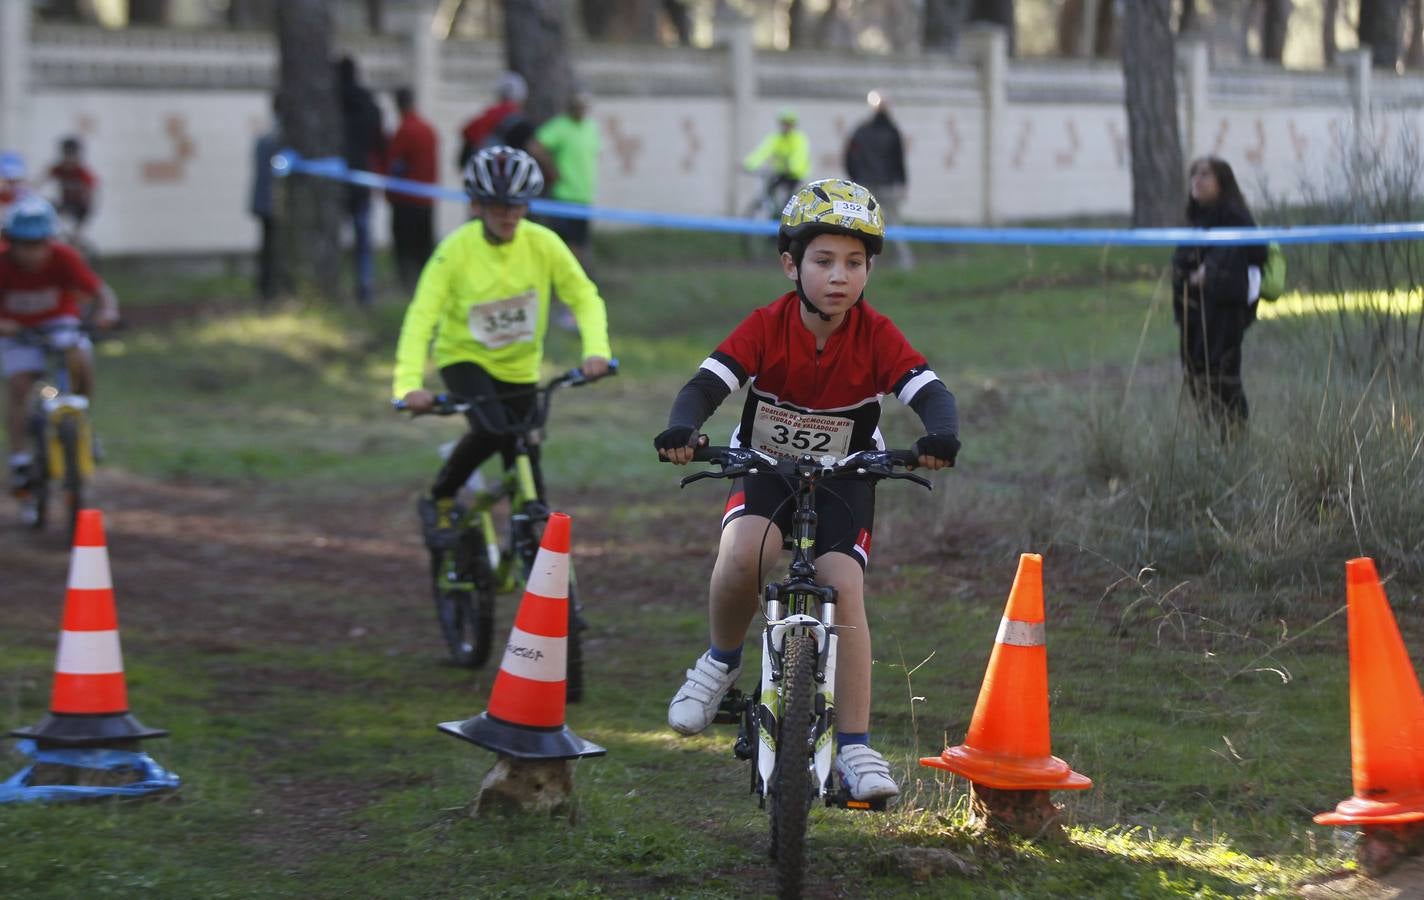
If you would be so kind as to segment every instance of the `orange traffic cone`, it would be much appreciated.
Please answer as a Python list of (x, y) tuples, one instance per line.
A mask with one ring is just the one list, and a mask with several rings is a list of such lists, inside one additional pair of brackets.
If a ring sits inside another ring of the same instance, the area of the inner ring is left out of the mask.
[(438, 729), (485, 748), (521, 759), (568, 759), (606, 754), (606, 750), (579, 737), (565, 725), (570, 517), (557, 511), (550, 516), (493, 686), (487, 712), (462, 722), (442, 722)]
[(115, 606), (101, 511), (89, 509), (78, 512), (49, 713), (35, 727), (12, 730), (11, 735), (38, 740), (41, 746), (92, 746), (163, 736), (167, 730), (147, 728), (129, 713)]
[(1040, 554), (1021, 554), (1019, 567), (1000, 626), (965, 743), (945, 749), (939, 757), (921, 758), (920, 764), (950, 770), (981, 786), (1008, 790), (1088, 789), (1092, 780), (1072, 770), (1066, 762), (1050, 755), (1050, 741), (1043, 592)]
[(1351, 744), (1354, 796), (1339, 803), (1334, 812), (1315, 815), (1314, 822), (1327, 825), (1385, 825), (1424, 821), (1424, 697), (1371, 558), (1356, 558), (1346, 563), (1349, 643)]

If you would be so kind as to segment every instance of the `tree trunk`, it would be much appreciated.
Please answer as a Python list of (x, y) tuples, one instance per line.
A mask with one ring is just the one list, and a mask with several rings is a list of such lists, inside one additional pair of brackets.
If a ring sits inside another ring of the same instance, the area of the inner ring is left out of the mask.
[(1375, 68), (1394, 69), (1399, 61), (1401, 14), (1404, 0), (1360, 0), (1359, 19), (1357, 30), (1360, 45), (1370, 45), (1372, 62)]
[(524, 111), (536, 123), (542, 122), (563, 110), (570, 90), (572, 75), (567, 52), (567, 37), (561, 0), (505, 0), (505, 50), (509, 68), (525, 77), (529, 90)]
[(1171, 0), (1143, 0), (1124, 4), (1123, 35), (1123, 59), (1133, 190), (1133, 224), (1137, 227), (1164, 227), (1180, 224), (1183, 206), (1184, 169), (1178, 124), (1174, 40), (1171, 29)]
[(1338, 49), (1336, 39), (1336, 27), (1339, 9), (1339, 0), (1324, 0), (1322, 19), (1322, 46), (1324, 63), (1326, 67), (1333, 67), (1337, 60)]
[(77, 23), (82, 19), (79, 0), (53, 0), (37, 11), (37, 15), (47, 21), (53, 21)]
[(1101, 0), (1098, 6), (1097, 19), (1094, 26), (1094, 36), (1093, 55), (1100, 59), (1116, 58), (1119, 54), (1118, 23), (1116, 12), (1117, 4), (1109, 0)]
[(128, 19), (130, 25), (138, 25), (161, 26), (167, 24), (169, 0), (129, 0), (128, 9)]
[(968, 18), (968, 22), (986, 22), (1001, 25), (1007, 30), (1008, 42), (1008, 52), (1011, 57), (1014, 53), (1016, 44), (1015, 37), (1015, 17), (1014, 0), (971, 0)]
[[(332, 62), (333, 25), (327, 0), (286, 0), (276, 7), (280, 61), (279, 87), (281, 98), (279, 116), (284, 143), (306, 158), (340, 156), (342, 130)], [(286, 186), (284, 215), (279, 216), (281, 270), (289, 273), (299, 288), (313, 288), (330, 301), (339, 298), (341, 259), (340, 237), (346, 187), (329, 179), (294, 175)]]
[(384, 34), (384, 17), (385, 7), (384, 0), (365, 0), (366, 17), (368, 30), (373, 34)]
[(1181, 13), (1178, 21), (1177, 34), (1183, 35), (1196, 30), (1200, 27), (1200, 16), (1195, 0), (1182, 0)]
[(690, 14), (686, 6), (686, 0), (662, 0), (662, 9), (677, 36), (679, 46), (687, 47), (691, 45), (692, 35), (692, 24)]
[(1409, 7), (1410, 12), (1408, 37), (1404, 60), (1406, 69), (1416, 72), (1424, 68), (1424, 0), (1411, 0)]
[(926, 52), (951, 53), (957, 48), (962, 25), (965, 20), (964, 0), (924, 0), (922, 27), (922, 47)]
[[(604, 40), (608, 38), (610, 29), (615, 17), (617, 10), (614, 4), (600, 0), (580, 0), (579, 11), (585, 34), (591, 40)], [(519, 0), (512, 0), (515, 4)]]
[(1288, 23), (1293, 7), (1292, 0), (1265, 0), (1265, 5), (1261, 36), (1261, 56), (1263, 60), (1281, 64), (1287, 35)]
[(802, 0), (791, 0), (788, 10), (788, 45), (790, 49), (801, 49), (810, 45), (811, 30), (809, 22), (809, 13), (806, 2)]

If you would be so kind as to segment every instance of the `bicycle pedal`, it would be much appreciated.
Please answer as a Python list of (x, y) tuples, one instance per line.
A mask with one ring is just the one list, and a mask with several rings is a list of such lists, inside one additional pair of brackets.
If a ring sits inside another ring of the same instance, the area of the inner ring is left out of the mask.
[(889, 802), (892, 798), (878, 798), (870, 800), (855, 800), (845, 788), (841, 787), (837, 792), (826, 794), (825, 805), (828, 807), (867, 812), (882, 812), (886, 810)]
[(746, 694), (740, 690), (733, 687), (724, 697), (718, 708), (717, 712), (712, 720), (713, 724), (740, 724), (747, 699)]

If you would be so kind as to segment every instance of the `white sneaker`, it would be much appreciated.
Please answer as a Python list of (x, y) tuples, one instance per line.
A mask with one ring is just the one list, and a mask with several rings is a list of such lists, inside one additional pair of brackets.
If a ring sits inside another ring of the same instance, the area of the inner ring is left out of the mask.
[(686, 680), (671, 702), (668, 709), (668, 722), (671, 728), (683, 735), (693, 735), (701, 732), (713, 721), (721, 701), (734, 684), (741, 671), (740, 667), (729, 670), (729, 666), (711, 659), (710, 651), (704, 653), (686, 673)]
[(891, 775), (889, 765), (880, 753), (863, 744), (853, 744), (840, 749), (835, 762), (835, 771), (853, 799), (863, 801), (894, 797), (899, 794), (899, 789)]

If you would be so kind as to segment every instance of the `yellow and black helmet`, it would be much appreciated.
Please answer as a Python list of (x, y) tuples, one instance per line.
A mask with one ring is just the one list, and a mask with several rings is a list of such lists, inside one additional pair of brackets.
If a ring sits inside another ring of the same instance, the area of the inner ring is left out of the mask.
[[(788, 202), (782, 211), (779, 230), (779, 248), (781, 252), (791, 252), (798, 257), (810, 240), (821, 234), (841, 234), (862, 239), (870, 256), (880, 253), (883, 247), (885, 226), (881, 207), (868, 189), (847, 179), (832, 178), (812, 182), (802, 187)], [(799, 247), (792, 251), (793, 242)]]

